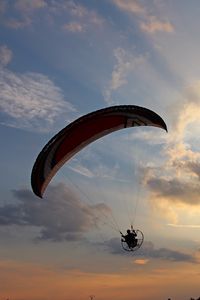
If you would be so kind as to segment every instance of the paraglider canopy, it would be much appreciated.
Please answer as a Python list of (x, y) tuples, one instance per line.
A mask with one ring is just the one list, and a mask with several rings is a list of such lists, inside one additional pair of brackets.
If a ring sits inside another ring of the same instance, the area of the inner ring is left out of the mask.
[(153, 111), (142, 107), (131, 105), (120, 105), (118, 106), (114, 106), (101, 109), (85, 115), (79, 118), (65, 127), (50, 140), (42, 150), (38, 156), (33, 167), (31, 178), (31, 182), (33, 191), (36, 195), (42, 198), (44, 192), (48, 184), (60, 167), (78, 152), (92, 142), (112, 132), (125, 128), (139, 126), (152, 126), (161, 128), (167, 131), (167, 126), (161, 117)]

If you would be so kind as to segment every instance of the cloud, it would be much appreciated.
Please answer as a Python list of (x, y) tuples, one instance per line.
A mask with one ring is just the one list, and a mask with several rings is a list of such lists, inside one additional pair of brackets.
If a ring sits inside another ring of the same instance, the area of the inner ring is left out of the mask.
[(138, 259), (134, 260), (134, 263), (140, 265), (144, 265), (148, 263), (149, 261), (149, 259)]
[(11, 50), (5, 45), (0, 45), (0, 66), (5, 66), (9, 64), (12, 59), (12, 57), (13, 55)]
[(168, 21), (160, 21), (158, 20), (154, 17), (153, 17), (146, 23), (142, 22), (140, 25), (140, 28), (144, 31), (148, 33), (155, 33), (160, 31), (161, 32), (165, 32), (170, 33), (174, 31), (174, 28), (172, 24)]
[[(83, 158), (84, 164), (80, 162), (77, 161), (77, 159), (74, 159), (70, 166), (68, 166), (68, 168), (77, 173), (83, 176), (90, 178), (101, 178), (109, 180), (113, 180), (116, 182), (127, 182), (127, 179), (122, 176), (119, 171), (120, 167), (119, 165), (115, 163), (115, 165), (109, 166), (108, 166), (106, 162), (97, 162), (98, 159), (96, 155), (96, 157), (94, 157), (94, 160), (92, 168), (85, 166), (89, 164), (87, 158)], [(91, 155), (89, 151), (88, 155), (91, 162)]]
[(85, 176), (89, 178), (92, 178), (96, 175), (93, 172), (84, 166), (80, 164), (76, 163), (77, 164), (73, 164), (73, 165), (68, 167), (68, 168), (81, 175)]
[[(196, 257), (186, 253), (181, 252), (167, 248), (155, 248), (153, 243), (151, 242), (144, 242), (142, 246), (135, 254), (138, 257), (142, 256), (143, 257), (142, 262), (146, 263), (151, 259), (156, 259), (169, 261), (178, 262), (183, 262), (196, 263), (198, 262), (196, 258)], [(107, 249), (110, 253), (118, 255), (126, 255), (127, 253), (122, 249), (120, 241), (120, 238), (113, 238), (103, 244), (105, 245), (103, 246), (107, 245)], [(141, 263), (141, 260), (138, 261)]]
[(43, 8), (48, 5), (47, 4), (46, 1), (42, 0), (36, 0), (32, 1), (26, 0), (17, 0), (14, 5), (14, 7), (18, 10), (23, 13), (25, 13), (39, 9)]
[(87, 7), (79, 3), (78, 2), (78, 1), (69, 0), (67, 1), (52, 1), (50, 4), (48, 1), (48, 7), (50, 12), (53, 14), (57, 15), (63, 12), (64, 12), (66, 16), (66, 13), (77, 18), (82, 18), (88, 15), (89, 12), (92, 12)]
[(156, 16), (152, 16), (151, 12), (155, 5), (151, 7), (151, 11), (145, 6), (140, 2), (136, 0), (113, 0), (113, 3), (120, 9), (130, 14), (132, 14), (137, 17), (139, 25), (140, 28), (147, 33), (152, 34), (156, 33), (157, 32), (163, 32), (170, 33), (174, 31), (174, 27), (169, 21), (165, 21), (161, 20)]
[(84, 21), (85, 23), (89, 23), (98, 25), (102, 25), (103, 22), (104, 24), (104, 19), (101, 17), (93, 10), (88, 9), (87, 7), (80, 4), (78, 4), (73, 1), (68, 1), (70, 2), (66, 3), (66, 10), (73, 16), (80, 20)]
[(144, 131), (142, 127), (140, 127), (140, 130), (132, 131), (129, 135), (124, 138), (130, 140), (135, 140), (148, 143), (148, 145), (165, 145), (168, 138), (168, 137), (167, 133), (163, 133), (163, 131), (158, 128), (156, 134), (155, 133), (155, 128), (152, 129), (151, 127), (146, 127), (145, 126)]
[(164, 160), (163, 164), (156, 168), (150, 167), (144, 171), (144, 183), (149, 191), (151, 207), (164, 218), (175, 224), (183, 223), (180, 219), (181, 215), (181, 209), (187, 210), (190, 205), (190, 212), (193, 207), (193, 216), (195, 216), (195, 206), (197, 212), (200, 205), (200, 189), (199, 185), (200, 173), (200, 152), (198, 151), (198, 147), (194, 148), (193, 143), (196, 139), (198, 132), (195, 128), (199, 128), (199, 120), (200, 110), (199, 106), (200, 102), (200, 81), (196, 81), (184, 89), (181, 99), (173, 107), (169, 112), (172, 124), (162, 150)]
[[(98, 299), (132, 299), (133, 297), (137, 299), (146, 299), (148, 294), (148, 298), (155, 299), (166, 298), (167, 294), (169, 297), (169, 286), (170, 288), (170, 295), (174, 295), (174, 298), (186, 298), (185, 295), (198, 295), (199, 289), (199, 266), (181, 266), (173, 269), (169, 266), (165, 269), (161, 266), (156, 269), (145, 270), (145, 272), (140, 272), (131, 266), (131, 271), (123, 264), (124, 270), (120, 270), (118, 265), (119, 261), (113, 263), (116, 268), (115, 273), (111, 267), (111, 261), (107, 259), (98, 260), (94, 254), (90, 259), (90, 264), (87, 259), (84, 265), (94, 265), (94, 270), (88, 270), (77, 263), (79, 268), (60, 268), (54, 264), (46, 264), (43, 262), (39, 263), (21, 260), (9, 260), (5, 258), (0, 261), (1, 273), (1, 277), (0, 286), (2, 299), (7, 299), (9, 294), (9, 299), (41, 299), (46, 300), (59, 298), (60, 300), (83, 299), (89, 298), (88, 295), (91, 294), (98, 295)], [(63, 265), (67, 266), (70, 256), (66, 256)], [(84, 258), (87, 256), (84, 253)], [(190, 291), (187, 290), (191, 287)], [(101, 263), (101, 269), (99, 266)]]
[[(91, 10), (84, 6), (80, 4), (78, 4), (73, 1), (68, 1), (63, 5), (62, 9), (64, 9), (67, 13), (71, 19), (71, 21), (67, 23), (65, 23), (62, 27), (63, 30), (73, 33), (82, 32), (86, 32), (88, 29), (101, 26), (104, 24), (105, 20), (100, 16), (93, 10)], [(61, 8), (60, 6), (59, 11)]]
[(23, 20), (18, 19), (14, 19), (10, 18), (11, 19), (6, 20), (4, 24), (8, 27), (14, 29), (21, 29), (26, 27), (30, 25), (31, 25), (32, 21), (31, 18), (30, 19), (27, 15)]
[(106, 251), (108, 251), (112, 254), (118, 254), (123, 255), (125, 252), (122, 248), (120, 240), (120, 236), (119, 238), (111, 238), (111, 239), (106, 241), (106, 242), (102, 244), (105, 248), (106, 245)]
[(160, 259), (169, 261), (180, 262), (184, 262), (197, 263), (197, 261), (195, 257), (189, 254), (173, 250), (172, 250), (168, 248), (155, 248), (152, 242), (145, 242), (140, 250), (140, 251), (139, 255), (150, 258)]
[(170, 111), (172, 118), (172, 131), (169, 137), (168, 142), (166, 146), (166, 153), (168, 157), (168, 166), (172, 166), (176, 172), (177, 176), (188, 177), (191, 176), (192, 180), (196, 180), (197, 176), (199, 179), (199, 173), (200, 153), (197, 149), (194, 152), (192, 142), (197, 138), (198, 130), (200, 123), (199, 119), (200, 111), (200, 81), (198, 80), (186, 87), (182, 96), (181, 101), (177, 101), (176, 105), (173, 109), (173, 111)]
[(2, 119), (5, 119), (1, 123), (5, 125), (32, 130), (41, 131), (50, 131), (58, 117), (67, 112), (75, 111), (74, 107), (64, 99), (62, 92), (59, 87), (55, 86), (53, 82), (46, 76), (39, 73), (32, 73), (30, 72), (22, 74), (15, 73), (5, 69), (0, 69), (0, 81), (1, 85), (0, 94), (0, 109), (3, 114)]
[[(27, 0), (20, 0), (16, 1), (11, 1), (5, 8), (2, 4), (2, 14), (4, 14), (4, 18), (2, 18), (2, 23), (6, 26), (13, 29), (22, 29), (34, 24), (45, 21), (58, 26), (65, 30), (66, 32), (68, 31), (72, 33), (83, 32), (88, 29), (95, 28), (101, 26), (105, 21), (97, 12), (86, 7), (71, 0), (67, 1), (53, 1), (37, 0), (33, 1)], [(10, 11), (14, 11), (14, 17), (10, 15)], [(60, 21), (64, 23), (60, 26)], [(68, 22), (63, 21), (68, 19)], [(43, 17), (41, 20), (41, 13)]]
[(190, 224), (166, 224), (171, 227), (182, 228), (188, 228), (195, 229), (195, 228), (199, 229), (200, 227), (200, 225)]
[(170, 201), (175, 202), (179, 202), (191, 205), (200, 205), (200, 185), (194, 183), (181, 181), (176, 178), (171, 179), (157, 178), (149, 178), (151, 179), (147, 180), (147, 185), (150, 189), (153, 194), (153, 198), (157, 201), (164, 198), (169, 200)]
[(80, 32), (78, 33), (83, 32), (85, 31), (85, 30), (83, 25), (77, 22), (72, 22), (70, 23), (65, 24), (61, 27), (65, 30), (73, 33), (76, 32)]
[(134, 0), (113, 0), (114, 4), (118, 6), (121, 9), (127, 12), (137, 14), (142, 14), (146, 12), (145, 7), (140, 3), (138, 2), (140, 1)]
[(200, 162), (198, 161), (190, 161), (186, 162), (186, 165), (185, 165), (188, 170), (193, 174), (200, 180)]
[[(14, 29), (22, 29), (29, 26), (33, 23), (34, 14), (38, 11), (46, 7), (47, 7), (47, 5), (46, 1), (42, 0), (28, 1), (30, 0), (16, 0), (18, 1), (13, 1), (8, 4), (5, 8), (3, 12), (5, 15), (3, 19), (2, 17), (3, 24), (7, 27)], [(15, 17), (10, 17), (9, 11), (14, 11), (15, 13)]]
[(127, 83), (127, 78), (130, 73), (140, 64), (144, 62), (145, 58), (144, 56), (140, 55), (134, 55), (122, 48), (116, 48), (114, 51), (114, 55), (117, 61), (117, 62), (114, 67), (111, 77), (112, 77), (105, 92), (104, 91), (105, 100), (108, 104), (112, 104), (111, 95), (113, 91), (115, 91)]
[(101, 213), (106, 214), (111, 210), (104, 204), (98, 203), (100, 204), (90, 205), (86, 204), (82, 199), (78, 198), (77, 194), (64, 184), (57, 184), (59, 185), (49, 187), (46, 199), (43, 200), (36, 198), (32, 192), (26, 189), (14, 190), (13, 193), (18, 202), (15, 204), (7, 204), (1, 207), (0, 208), (0, 226), (9, 226), (13, 225), (24, 226), (36, 226), (39, 230), (39, 236), (37, 236), (37, 240), (65, 241), (63, 240), (73, 241), (78, 240), (83, 238), (84, 233), (86, 233), (96, 226), (101, 215)]
[(75, 3), (74, 1), (69, 1), (64, 4), (65, 5), (65, 9), (67, 10), (73, 15), (77, 17), (82, 17), (86, 15), (87, 15), (88, 11), (87, 11), (86, 7), (83, 6), (83, 5)]

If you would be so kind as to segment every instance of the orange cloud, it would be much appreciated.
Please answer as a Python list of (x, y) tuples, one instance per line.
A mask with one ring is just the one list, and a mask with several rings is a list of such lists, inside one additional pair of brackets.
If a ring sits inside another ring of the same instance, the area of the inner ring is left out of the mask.
[(142, 5), (139, 1), (135, 0), (113, 0), (113, 3), (120, 9), (134, 15), (138, 17), (140, 26), (141, 29), (146, 32), (150, 34), (153, 34), (160, 31), (161, 32), (165, 32), (170, 33), (174, 31), (174, 26), (168, 21), (163, 21), (159, 20), (159, 18), (155, 16), (152, 16), (146, 6)]
[(151, 19), (150, 20), (150, 21), (146, 23), (142, 22), (140, 26), (141, 29), (146, 32), (150, 33), (154, 33), (159, 31), (166, 32), (170, 33), (174, 31), (174, 29), (173, 25), (169, 22), (168, 21), (166, 22), (160, 21), (155, 18)]
[(146, 9), (145, 11), (144, 5), (143, 7), (137, 0), (113, 0), (114, 3), (121, 9), (125, 11), (138, 14), (145, 13)]
[(150, 261), (147, 259), (138, 259), (134, 260), (134, 263), (140, 265), (144, 265), (148, 263)]

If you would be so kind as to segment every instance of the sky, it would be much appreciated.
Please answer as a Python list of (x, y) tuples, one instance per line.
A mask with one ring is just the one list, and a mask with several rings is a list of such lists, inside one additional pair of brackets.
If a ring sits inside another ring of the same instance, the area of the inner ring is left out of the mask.
[[(200, 45), (199, 28), (200, 2), (193, 0), (81, 0), (0, 0), (0, 132), (1, 140), (0, 155), (1, 159), (0, 202), (0, 299), (26, 300), (85, 300), (94, 295), (97, 300), (113, 299), (117, 300), (178, 299), (199, 298), (200, 228), (200, 150), (199, 132), (200, 118), (200, 74), (199, 53)], [(30, 181), (32, 168), (37, 156), (49, 139), (75, 119), (85, 114), (108, 106), (125, 104), (136, 105), (153, 110), (163, 118), (168, 128), (168, 133), (158, 128), (131, 128), (113, 133), (98, 140), (82, 150), (60, 169), (47, 188), (43, 200), (33, 194)], [(142, 247), (134, 253), (125, 252), (121, 246), (119, 230), (125, 233), (131, 223), (145, 234)]]

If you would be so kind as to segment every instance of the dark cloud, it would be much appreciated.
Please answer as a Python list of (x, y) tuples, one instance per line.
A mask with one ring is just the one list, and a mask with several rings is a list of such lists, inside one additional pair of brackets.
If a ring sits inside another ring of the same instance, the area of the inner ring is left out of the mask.
[[(158, 259), (169, 261), (180, 262), (186, 262), (197, 263), (197, 261), (195, 257), (189, 254), (169, 249), (170, 248), (155, 248), (152, 242), (144, 242), (142, 246), (135, 254), (137, 257), (140, 256), (146, 259), (151, 259), (149, 258)], [(122, 255), (127, 255), (127, 252), (124, 251), (121, 246), (120, 238), (113, 238), (106, 242), (104, 245), (104, 247), (106, 243), (107, 249), (108, 251), (113, 254)]]
[(200, 162), (191, 161), (187, 163), (187, 166), (190, 171), (198, 177), (199, 180), (200, 178)]
[(120, 238), (113, 238), (107, 241), (103, 244), (105, 246), (106, 245), (107, 250), (113, 254), (121, 254), (121, 255), (125, 254), (125, 252), (122, 248), (120, 240)]
[(181, 252), (167, 248), (155, 248), (152, 242), (144, 242), (144, 243), (141, 249), (140, 247), (139, 255), (148, 258), (162, 259), (165, 260), (177, 262), (190, 262), (194, 263), (198, 261), (192, 255)]
[(187, 175), (191, 175), (195, 176), (198, 181), (200, 178), (200, 162), (197, 160), (193, 158), (188, 158), (188, 160), (179, 160), (173, 161), (173, 167), (174, 167), (176, 171), (183, 173), (187, 176)]
[(168, 200), (181, 202), (186, 204), (195, 205), (199, 205), (200, 203), (200, 185), (194, 182), (185, 182), (180, 180), (176, 178), (169, 180), (161, 178), (157, 178), (153, 177), (147, 180), (147, 185), (154, 198), (157, 200), (156, 198), (165, 198)]
[(49, 187), (46, 199), (40, 199), (33, 195), (33, 193), (29, 190), (17, 190), (13, 191), (14, 196), (19, 200), (16, 205), (11, 204), (0, 207), (0, 226), (10, 225), (33, 226), (40, 228), (40, 234), (37, 239), (57, 241), (68, 240), (77, 240), (82, 238), (84, 233), (89, 231), (92, 228), (97, 225), (98, 217), (102, 213), (107, 213), (109, 209), (103, 204), (89, 205), (80, 200), (74, 191), (73, 191), (63, 184)]

